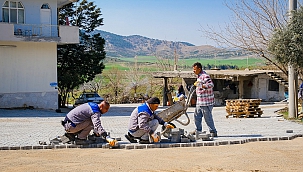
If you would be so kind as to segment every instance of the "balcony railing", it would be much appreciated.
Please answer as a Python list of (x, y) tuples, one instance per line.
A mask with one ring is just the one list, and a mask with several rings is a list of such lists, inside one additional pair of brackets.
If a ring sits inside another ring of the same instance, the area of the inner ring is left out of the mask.
[(59, 44), (75, 44), (79, 43), (79, 27), (75, 26), (57, 25), (34, 24), (16, 24), (10, 23), (0, 22), (0, 41), (20, 41), (31, 42), (35, 41), (44, 42), (56, 42)]
[(53, 25), (35, 24), (14, 24), (14, 35), (25, 36), (29, 36), (46, 37), (59, 37), (59, 26), (57, 25)]

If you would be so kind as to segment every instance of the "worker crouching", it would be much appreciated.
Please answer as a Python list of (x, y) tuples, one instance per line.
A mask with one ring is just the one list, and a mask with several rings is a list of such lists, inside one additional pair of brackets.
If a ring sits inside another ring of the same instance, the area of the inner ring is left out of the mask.
[(111, 146), (115, 146), (116, 142), (117, 141), (113, 139), (108, 136), (107, 133), (102, 126), (101, 123), (100, 117), (108, 111), (110, 107), (109, 103), (105, 101), (100, 102), (99, 104), (91, 102), (87, 103), (86, 103), (76, 107), (67, 114), (62, 124), (66, 131), (65, 135), (68, 139), (67, 142), (70, 141), (75, 141), (75, 143), (80, 145), (89, 144), (89, 142), (87, 138), (90, 133), (92, 129), (93, 131), (93, 135), (97, 137), (101, 137), (107, 141), (110, 145)]
[(160, 102), (159, 98), (155, 97), (153, 97), (149, 99), (144, 103), (135, 108), (131, 114), (129, 122), (128, 133), (124, 136), (132, 143), (137, 143), (137, 139), (139, 139), (139, 143), (143, 144), (147, 144), (157, 142), (161, 141), (160, 140), (160, 135), (155, 132), (159, 124), (163, 125), (168, 128), (174, 128), (174, 127), (166, 122), (163, 121), (160, 117), (155, 114), (155, 110), (157, 110), (160, 103)]

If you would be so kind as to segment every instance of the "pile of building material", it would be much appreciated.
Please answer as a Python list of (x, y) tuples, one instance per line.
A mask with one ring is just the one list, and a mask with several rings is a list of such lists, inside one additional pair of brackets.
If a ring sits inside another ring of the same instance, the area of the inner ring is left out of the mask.
[(228, 116), (239, 117), (253, 117), (257, 116), (260, 117), (263, 113), (263, 112), (259, 106), (261, 102), (262, 99), (230, 99), (226, 100), (226, 111), (227, 113), (226, 118), (230, 117)]
[[(62, 135), (49, 140), (49, 145), (55, 145), (72, 144), (76, 144), (75, 140), (71, 140), (64, 135)], [(87, 137), (87, 143), (90, 144), (108, 144), (106, 140), (101, 137), (96, 137), (96, 136), (92, 134)], [(42, 145), (46, 145), (48, 144), (44, 141), (39, 141), (39, 144)], [(121, 138), (119, 137), (117, 138), (112, 138), (115, 139), (117, 141), (121, 141)], [(110, 136), (110, 134), (111, 133), (107, 132), (107, 135)], [(117, 143), (116, 146), (118, 146), (118, 142), (115, 143)]]
[(195, 135), (189, 133), (180, 128), (172, 128), (174, 129), (170, 129), (167, 133), (166, 131), (165, 137), (168, 137), (165, 139), (161, 139), (161, 142), (164, 143), (170, 142), (173, 143), (183, 143), (194, 142), (197, 140), (201, 139), (204, 141), (212, 141), (213, 139), (213, 138), (210, 134), (206, 134), (206, 132), (196, 132)]

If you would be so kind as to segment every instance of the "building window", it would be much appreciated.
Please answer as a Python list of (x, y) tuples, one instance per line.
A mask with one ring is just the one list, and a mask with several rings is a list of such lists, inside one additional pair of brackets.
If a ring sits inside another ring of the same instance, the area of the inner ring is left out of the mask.
[(3, 22), (14, 23), (24, 23), (24, 8), (21, 2), (17, 1), (5, 1), (4, 5), (2, 7), (2, 14)]
[(279, 83), (274, 80), (269, 80), (269, 84), (268, 91), (279, 91)]
[(50, 9), (48, 4), (43, 4), (41, 7), (41, 9)]

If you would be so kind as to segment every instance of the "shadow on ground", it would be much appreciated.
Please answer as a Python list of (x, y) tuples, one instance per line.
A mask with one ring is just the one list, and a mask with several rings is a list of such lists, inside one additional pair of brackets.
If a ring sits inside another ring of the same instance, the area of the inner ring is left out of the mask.
[[(73, 109), (69, 108), (60, 108), (61, 112), (56, 112), (56, 110), (35, 109), (0, 109), (0, 118), (7, 117), (63, 117), (71, 110)], [(130, 116), (131, 113), (134, 109), (134, 107), (111, 107), (109, 111), (105, 114), (102, 116)]]

